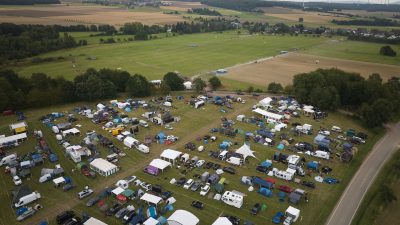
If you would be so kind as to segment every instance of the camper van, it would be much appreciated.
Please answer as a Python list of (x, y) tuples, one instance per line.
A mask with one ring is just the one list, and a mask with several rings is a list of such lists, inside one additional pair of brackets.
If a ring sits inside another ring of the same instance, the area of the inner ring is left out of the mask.
[(325, 159), (329, 160), (330, 156), (331, 155), (327, 152), (319, 150), (315, 151), (312, 155), (316, 157)]
[(228, 152), (229, 151), (225, 150), (223, 151), (218, 155), (218, 159), (221, 160), (225, 160), (226, 157)]
[(228, 191), (226, 191), (223, 195), (221, 199), (223, 202), (229, 205), (233, 206), (237, 208), (241, 208), (243, 204), (243, 195), (241, 195)]
[(148, 123), (147, 122), (143, 120), (139, 120), (139, 125), (141, 125), (141, 126), (146, 128), (149, 127)]
[(137, 146), (136, 149), (143, 153), (147, 153), (145, 154), (149, 153), (149, 147), (143, 144), (141, 144)]
[(13, 153), (15, 154), (11, 154), (2, 158), (0, 162), (0, 166), (7, 165), (11, 162), (12, 162), (17, 160), (17, 154)]
[(16, 208), (26, 205), (37, 200), (38, 199), (42, 198), (41, 197), (40, 193), (36, 192), (32, 192), (31, 194), (21, 197), (18, 202), (15, 203), (14, 206)]
[(283, 179), (289, 181), (291, 181), (293, 179), (293, 175), (295, 174), (291, 173), (290, 173), (286, 171), (278, 171), (280, 170), (276, 171), (275, 170), (274, 175), (278, 178)]
[(243, 161), (241, 158), (235, 157), (231, 157), (226, 160), (226, 161), (231, 164), (238, 166), (242, 165)]

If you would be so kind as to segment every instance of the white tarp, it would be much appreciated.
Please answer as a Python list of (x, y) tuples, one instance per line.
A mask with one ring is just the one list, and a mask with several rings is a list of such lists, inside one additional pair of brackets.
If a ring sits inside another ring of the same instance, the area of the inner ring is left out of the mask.
[(163, 160), (161, 159), (153, 159), (149, 165), (157, 168), (161, 170), (163, 170), (169, 166), (171, 166), (171, 163)]
[(276, 120), (281, 120), (283, 117), (283, 115), (281, 115), (269, 112), (265, 110), (258, 108), (256, 108), (256, 109), (252, 111), (263, 116), (267, 118), (268, 118)]
[(228, 218), (224, 217), (219, 217), (219, 219), (218, 217), (216, 221), (213, 221), (215, 222), (211, 225), (232, 225), (232, 224), (229, 220)]
[(20, 134), (14, 135), (6, 137), (4, 137), (0, 138), (0, 145), (1, 145), (5, 143), (17, 141), (28, 138), (26, 133), (22, 133)]
[(150, 193), (146, 193), (139, 199), (148, 203), (151, 203), (156, 205), (162, 201), (162, 198), (155, 195), (149, 194)]
[(192, 213), (185, 210), (176, 210), (167, 220), (168, 225), (198, 225), (200, 220), (193, 214)]
[(243, 144), (240, 148), (236, 150), (236, 153), (243, 155), (244, 159), (245, 159), (250, 156), (256, 158), (254, 154), (254, 150), (253, 152), (247, 144)]
[(82, 224), (86, 225), (109, 225), (93, 217), (92, 217), (90, 218)]
[(159, 223), (159, 221), (151, 217), (150, 217), (142, 224), (145, 225), (158, 225)]

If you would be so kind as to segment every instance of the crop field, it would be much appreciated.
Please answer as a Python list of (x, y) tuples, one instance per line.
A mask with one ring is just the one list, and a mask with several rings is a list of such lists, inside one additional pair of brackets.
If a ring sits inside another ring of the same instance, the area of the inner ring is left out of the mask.
[[(390, 79), (392, 76), (399, 76), (400, 66), (394, 65), (389, 65), (349, 60), (338, 59), (312, 55), (297, 53), (290, 53), (288, 54), (280, 55), (273, 58), (257, 62), (233, 67), (228, 69), (228, 73), (223, 76), (226, 78), (256, 84), (265, 84), (272, 82), (277, 82), (285, 85), (292, 84), (293, 76), (300, 73), (307, 73), (322, 68), (326, 69), (333, 68), (337, 68), (345, 71), (358, 73), (367, 78), (367, 77), (373, 73), (379, 73), (384, 80)], [(251, 76), (246, 76), (246, 74), (251, 74)]]
[[(277, 189), (273, 190), (274, 195), (270, 199), (257, 193), (248, 191), (247, 186), (240, 183), (240, 176), (253, 176), (268, 177), (264, 174), (255, 171), (255, 167), (266, 159), (272, 159), (273, 155), (277, 150), (275, 145), (271, 147), (249, 142), (251, 149), (255, 151), (256, 159), (252, 158), (241, 167), (235, 167), (237, 171), (236, 176), (225, 173), (221, 176), (225, 178), (225, 190), (235, 190), (245, 193), (245, 203), (241, 209), (237, 209), (212, 199), (209, 195), (202, 197), (196, 192), (178, 187), (169, 183), (172, 178), (178, 178), (182, 177), (191, 178), (206, 171), (213, 172), (213, 169), (197, 168), (188, 171), (184, 166), (179, 168), (175, 166), (167, 169), (156, 178), (141, 171), (153, 158), (157, 158), (162, 151), (167, 148), (189, 153), (191, 157), (196, 156), (208, 162), (216, 163), (227, 167), (228, 163), (212, 158), (208, 154), (211, 150), (216, 151), (221, 140), (228, 140), (238, 145), (233, 145), (230, 149), (235, 150), (245, 142), (244, 132), (253, 132), (259, 128), (254, 124), (235, 121), (234, 129), (238, 129), (237, 137), (228, 137), (218, 133), (210, 133), (211, 128), (220, 127), (221, 117), (236, 120), (236, 115), (243, 114), (249, 117), (254, 115), (251, 111), (251, 106), (260, 99), (243, 96), (247, 104), (233, 103), (234, 110), (227, 109), (225, 113), (220, 111), (221, 107), (211, 104), (206, 104), (202, 109), (195, 109), (180, 100), (174, 100), (171, 112), (174, 116), (180, 116), (182, 121), (172, 124), (174, 130), (167, 130), (160, 126), (150, 124), (150, 129), (140, 128), (136, 139), (142, 142), (145, 136), (153, 136), (162, 131), (179, 137), (179, 140), (171, 145), (164, 145), (153, 143), (150, 147), (150, 153), (146, 155), (127, 148), (109, 133), (85, 117), (75, 114), (78, 121), (74, 122), (73, 126), (80, 124), (81, 135), (69, 139), (70, 144), (80, 144), (87, 131), (93, 130), (107, 137), (127, 155), (119, 159), (118, 165), (121, 169), (118, 173), (106, 178), (98, 175), (95, 179), (84, 177), (76, 168), (76, 164), (67, 158), (62, 147), (57, 142), (52, 131), (38, 120), (40, 116), (53, 112), (71, 113), (74, 107), (84, 105), (94, 109), (96, 104), (92, 103), (80, 103), (39, 109), (27, 110), (26, 115), (30, 133), (28, 140), (19, 146), (8, 151), (15, 152), (20, 156), (33, 151), (37, 141), (32, 135), (33, 130), (42, 130), (49, 147), (58, 155), (59, 162), (66, 172), (66, 176), (71, 177), (76, 188), (67, 192), (53, 186), (51, 182), (40, 184), (38, 180), (41, 168), (54, 168), (54, 164), (46, 161), (44, 165), (33, 168), (31, 178), (23, 179), (23, 183), (42, 194), (42, 198), (38, 202), (44, 207), (25, 223), (36, 224), (42, 219), (47, 218), (53, 225), (55, 215), (63, 210), (72, 209), (79, 215), (83, 211), (109, 224), (121, 224), (113, 217), (107, 217), (100, 210), (98, 206), (86, 207), (85, 204), (90, 197), (84, 200), (78, 200), (75, 195), (87, 185), (93, 188), (96, 194), (106, 187), (113, 187), (116, 181), (131, 175), (136, 175), (140, 180), (153, 184), (159, 184), (166, 190), (171, 191), (177, 200), (173, 205), (175, 209), (185, 209), (195, 214), (200, 220), (200, 224), (210, 224), (220, 215), (235, 215), (243, 221), (249, 220), (258, 225), (269, 224), (274, 214), (279, 211), (284, 211), (289, 205), (286, 195), (284, 202), (279, 200)], [(347, 164), (341, 163), (337, 157), (332, 155), (333, 159), (327, 161), (304, 155), (307, 161), (318, 160), (322, 165), (331, 167), (334, 171), (325, 177), (334, 177), (340, 179), (340, 184), (317, 183), (316, 189), (311, 189), (292, 182), (287, 182), (277, 179), (277, 185), (287, 185), (294, 188), (301, 188), (307, 191), (309, 202), (302, 201), (294, 207), (301, 209), (301, 220), (295, 223), (301, 225), (322, 224), (328, 215), (356, 169), (380, 135), (364, 128), (345, 116), (335, 113), (330, 113), (326, 119), (318, 121), (308, 117), (292, 118), (290, 122), (310, 123), (316, 132), (320, 128), (329, 128), (333, 125), (341, 126), (344, 130), (351, 128), (368, 133), (369, 137), (366, 144), (357, 146), (358, 150), (353, 161)], [(3, 203), (0, 207), (0, 216), (4, 224), (15, 224), (14, 210), (10, 206), (10, 191), (14, 186), (9, 175), (1, 171), (0, 176), (0, 199)], [(6, 117), (0, 116), (0, 133), (9, 135), (8, 125), (16, 121), (16, 116)], [(289, 128), (281, 131), (295, 138), (296, 142), (305, 141), (312, 143), (314, 135), (294, 136)], [(204, 145), (206, 150), (202, 152), (184, 150), (184, 145), (191, 140), (196, 146)], [(250, 209), (257, 202), (263, 204), (267, 207), (256, 216), (250, 215)], [(205, 209), (199, 210), (191, 207), (190, 203), (194, 200), (205, 202)], [(217, 141), (204, 144), (201, 140), (204, 135), (213, 135), (217, 136)], [(129, 113), (123, 112), (130, 117), (139, 117), (145, 111), (140, 108)], [(310, 181), (318, 174), (310, 171), (310, 176), (298, 177), (302, 180)], [(107, 149), (102, 147), (98, 143), (97, 147), (102, 157), (107, 155)], [(274, 161), (272, 166), (281, 169), (285, 169), (286, 165)], [(109, 205), (116, 200), (111, 196), (105, 199)], [(340, 153), (342, 141), (338, 140), (335, 145)], [(137, 209), (141, 204), (137, 201), (130, 201)], [(63, 117), (58, 119), (53, 123), (60, 123), (66, 121)], [(294, 154), (286, 149), (280, 151), (285, 154)], [(137, 190), (136, 186), (130, 184), (130, 189)], [(190, 96), (184, 96), (187, 101)], [(169, 216), (171, 211), (164, 215)]]
[[(264, 57), (274, 56), (283, 50), (297, 49), (304, 50), (321, 43), (327, 39), (323, 38), (280, 36), (239, 35), (233, 32), (229, 33), (210, 33), (204, 34), (186, 35), (164, 38), (160, 35), (160, 39), (145, 41), (138, 41), (125, 43), (105, 44), (96, 44), (78, 48), (53, 52), (48, 54), (40, 55), (40, 57), (56, 57), (63, 56), (65, 60), (48, 63), (32, 64), (15, 68), (20, 73), (25, 76), (29, 76), (33, 73), (38, 72), (43, 72), (51, 76), (63, 76), (70, 79), (83, 72), (88, 68), (93, 67), (98, 69), (101, 68), (120, 69), (125, 70), (133, 74), (138, 73), (145, 75), (149, 79), (156, 79), (161, 78), (167, 71), (178, 71), (187, 76), (191, 76), (205, 73), (222, 68)], [(88, 60), (88, 56), (94, 56), (98, 60)]]
[(6, 22), (18, 24), (40, 24), (49, 25), (53, 24), (66, 25), (71, 25), (82, 24), (86, 25), (95, 24), (110, 24), (118, 27), (129, 22), (140, 22), (146, 24), (168, 24), (175, 23), (183, 19), (178, 15), (172, 15), (164, 14), (160, 11), (130, 11), (125, 8), (112, 7), (96, 5), (89, 5), (73, 4), (71, 5), (61, 4), (59, 5), (31, 6), (20, 6), (6, 7), (0, 6), (0, 22)]

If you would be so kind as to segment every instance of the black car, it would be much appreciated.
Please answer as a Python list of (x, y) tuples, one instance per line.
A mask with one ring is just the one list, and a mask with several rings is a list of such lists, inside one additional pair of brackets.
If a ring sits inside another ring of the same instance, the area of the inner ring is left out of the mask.
[(163, 192), (161, 196), (163, 200), (166, 200), (172, 196), (172, 193), (170, 191), (167, 191)]
[(268, 168), (260, 165), (259, 165), (256, 167), (256, 171), (263, 173), (267, 173), (268, 172)]
[(230, 174), (235, 174), (236, 172), (236, 170), (234, 168), (230, 167), (223, 167), (223, 171)]
[(329, 166), (325, 166), (321, 168), (321, 171), (326, 174), (330, 173), (331, 171), (332, 173), (332, 168), (328, 167)]
[(308, 187), (313, 188), (315, 188), (315, 183), (310, 181), (302, 181), (302, 183), (301, 184)]
[(83, 222), (81, 218), (79, 217), (74, 217), (72, 218), (65, 223), (63, 224), (66, 225), (79, 225), (83, 224)]
[(203, 203), (199, 201), (192, 201), (191, 206), (199, 209), (203, 209), (204, 207), (204, 203)]
[(186, 178), (183, 177), (181, 178), (178, 180), (177, 180), (176, 184), (177, 186), (181, 186), (186, 183)]
[(240, 218), (238, 218), (234, 216), (224, 216), (234, 225), (239, 225), (240, 223)]
[(137, 213), (133, 210), (131, 211), (125, 215), (122, 219), (122, 222), (125, 224), (129, 223), (129, 222), (136, 214)]
[(117, 203), (115, 203), (112, 207), (108, 208), (105, 213), (107, 216), (111, 216), (118, 212), (122, 207), (123, 206)]
[(65, 185), (64, 185), (62, 189), (64, 190), (62, 191), (68, 191), (74, 188), (75, 186), (72, 184), (67, 184)]
[(216, 163), (213, 165), (213, 169), (216, 170), (220, 169), (221, 165)]
[(212, 168), (214, 164), (212, 162), (208, 162), (205, 164), (205, 168), (208, 169)]
[(219, 154), (219, 152), (214, 151), (210, 151), (209, 154), (209, 156), (214, 158), (218, 158)]
[(96, 196), (90, 199), (89, 200), (86, 204), (87, 207), (90, 207), (94, 205), (101, 200), (100, 196), (98, 196), (100, 195)]
[(251, 214), (254, 215), (256, 215), (260, 212), (261, 208), (261, 204), (257, 203), (256, 203), (251, 210)]
[(56, 220), (57, 224), (63, 224), (71, 219), (75, 216), (75, 213), (72, 211), (65, 211), (62, 213), (57, 215)]

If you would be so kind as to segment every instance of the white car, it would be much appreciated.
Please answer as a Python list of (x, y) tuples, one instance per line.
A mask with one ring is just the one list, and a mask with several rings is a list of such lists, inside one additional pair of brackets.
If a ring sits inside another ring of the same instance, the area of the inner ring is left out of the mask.
[(152, 188), (151, 184), (145, 183), (147, 182), (142, 182), (140, 185), (141, 187), (147, 191), (150, 191)]
[(330, 135), (330, 131), (326, 130), (322, 130), (317, 133), (328, 136)]
[(138, 179), (136, 179), (133, 183), (135, 186), (138, 186), (143, 182)]
[(200, 167), (199, 168), (203, 166), (205, 162), (205, 160), (199, 160), (198, 162), (197, 160), (196, 167)]
[(137, 177), (135, 176), (130, 176), (125, 179), (128, 183), (131, 183), (135, 181)]
[(207, 184), (201, 188), (200, 193), (201, 196), (205, 196), (210, 190), (210, 186), (207, 182)]
[(18, 177), (20, 176), (14, 176), (13, 179), (14, 184), (17, 186), (22, 184), (22, 180)]
[(185, 189), (188, 189), (192, 186), (194, 182), (193, 179), (191, 179), (187, 180), (188, 181), (184, 184), (183, 188)]
[(338, 139), (346, 141), (348, 139), (342, 135), (338, 135), (337, 137)]

